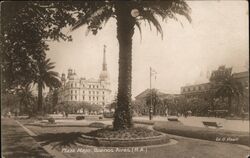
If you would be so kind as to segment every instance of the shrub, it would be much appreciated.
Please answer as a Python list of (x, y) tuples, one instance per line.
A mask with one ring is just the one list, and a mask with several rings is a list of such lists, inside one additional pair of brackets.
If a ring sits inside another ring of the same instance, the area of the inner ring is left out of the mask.
[(102, 115), (101, 117), (100, 115), (99, 119), (103, 119)]
[(114, 112), (106, 112), (103, 114), (104, 118), (113, 118), (114, 114)]
[(83, 116), (76, 116), (76, 120), (82, 120), (86, 118)]
[(43, 119), (44, 118), (40, 116), (36, 118), (38, 119), (36, 120), (42, 121)]
[(53, 118), (48, 118), (48, 122), (51, 124), (55, 124), (55, 119)]
[(89, 123), (89, 127), (100, 128), (104, 128), (106, 125), (104, 123), (98, 122), (94, 122), (90, 124)]

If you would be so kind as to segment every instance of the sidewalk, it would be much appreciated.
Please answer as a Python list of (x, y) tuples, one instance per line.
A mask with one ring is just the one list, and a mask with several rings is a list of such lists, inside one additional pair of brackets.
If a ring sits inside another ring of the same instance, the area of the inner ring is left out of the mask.
[(17, 157), (18, 158), (23, 157), (28, 158), (32, 157), (37, 158), (52, 158), (52, 156), (47, 153), (33, 138), (26, 133), (24, 129), (15, 122), (15, 120), (6, 118), (2, 118), (1, 121), (1, 127), (2, 127), (1, 131), (2, 135), (1, 134), (2, 140), (2, 157), (7, 158), (13, 158)]

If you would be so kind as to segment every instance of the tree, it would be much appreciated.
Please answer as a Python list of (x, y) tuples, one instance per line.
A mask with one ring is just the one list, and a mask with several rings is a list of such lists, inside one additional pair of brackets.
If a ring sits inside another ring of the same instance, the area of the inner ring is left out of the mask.
[(47, 43), (48, 40), (71, 40), (71, 36), (67, 36), (62, 30), (65, 26), (71, 26), (75, 21), (75, 17), (73, 16), (73, 12), (69, 12), (73, 7), (69, 7), (69, 5), (58, 2), (44, 2), (14, 1), (7, 1), (2, 3), (1, 4), (1, 32), (0, 36), (2, 52), (1, 53), (2, 58), (1, 63), (1, 74), (3, 74), (2, 82), (4, 90), (14, 89), (19, 86), (24, 86), (33, 82), (33, 77), (37, 72), (37, 62), (40, 60), (45, 60), (46, 56), (45, 50), (46, 51), (49, 49)]
[(238, 106), (240, 105), (240, 98), (243, 94), (243, 87), (241, 83), (232, 77), (232, 68), (227, 68), (224, 66), (220, 66), (217, 70), (213, 72), (210, 79), (212, 86), (211, 90), (214, 91), (214, 98), (217, 98), (222, 97), (222, 99), (227, 98), (228, 102), (228, 105), (229, 115), (232, 111), (232, 101), (233, 97), (235, 97), (237, 98)]
[(156, 111), (157, 107), (161, 105), (162, 104), (162, 100), (160, 98), (156, 89), (151, 89), (147, 95), (146, 98), (146, 104), (149, 108), (152, 104), (153, 115), (156, 115)]
[(85, 14), (81, 16), (78, 22), (74, 25), (73, 30), (83, 25), (87, 25), (89, 30), (96, 34), (109, 19), (109, 18), (114, 17), (117, 22), (117, 37), (119, 45), (119, 66), (118, 89), (117, 106), (114, 119), (113, 125), (115, 130), (127, 129), (133, 126), (132, 119), (131, 100), (132, 64), (132, 38), (134, 34), (134, 29), (136, 25), (141, 32), (140, 21), (148, 22), (151, 27), (151, 23), (155, 27), (158, 32), (163, 36), (163, 31), (157, 17), (160, 17), (164, 20), (168, 18), (172, 18), (177, 20), (177, 14), (184, 16), (190, 21), (192, 20), (189, 15), (190, 9), (184, 0), (154, 1), (135, 0), (133, 1), (117, 1), (105, 0), (107, 1), (85, 2), (84, 3), (86, 9)]
[[(20, 113), (28, 113), (29, 117), (33, 116), (33, 115), (35, 111), (34, 102), (35, 104), (35, 99), (32, 93), (29, 85), (26, 86), (19, 90), (19, 92), (17, 94), (19, 98), (20, 104)], [(22, 107), (24, 108), (21, 108)]]
[(34, 78), (35, 78), (34, 82), (37, 84), (38, 88), (38, 112), (42, 111), (42, 107), (43, 95), (42, 97), (43, 90), (45, 87), (46, 86), (53, 89), (53, 88), (57, 88), (61, 86), (61, 83), (57, 72), (51, 70), (55, 67), (53, 62), (50, 62), (50, 59), (47, 59), (45, 60), (40, 61), (37, 63), (38, 67), (38, 72)]

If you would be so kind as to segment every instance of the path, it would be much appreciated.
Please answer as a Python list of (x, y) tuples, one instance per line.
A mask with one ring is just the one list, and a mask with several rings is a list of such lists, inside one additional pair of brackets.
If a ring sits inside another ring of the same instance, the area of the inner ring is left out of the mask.
[(19, 125), (17, 123), (15, 120), (6, 118), (4, 120), (2, 117), (1, 121), (2, 131), (1, 129), (2, 137), (2, 156), (5, 158), (22, 158), (20, 157), (27, 158), (33, 157), (38, 158), (52, 158), (52, 156), (45, 151), (23, 128)]

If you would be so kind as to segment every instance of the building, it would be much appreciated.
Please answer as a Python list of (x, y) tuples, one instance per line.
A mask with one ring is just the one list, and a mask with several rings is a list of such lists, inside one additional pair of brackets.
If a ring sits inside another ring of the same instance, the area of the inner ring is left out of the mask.
[(62, 74), (61, 78), (62, 86), (59, 90), (59, 93), (58, 102), (71, 101), (75, 101), (79, 102), (84, 101), (92, 104), (96, 104), (104, 106), (112, 101), (111, 100), (111, 96), (110, 83), (109, 74), (107, 69), (106, 56), (106, 47), (104, 44), (103, 59), (102, 70), (100, 74), (98, 79), (87, 79), (82, 77), (78, 77), (76, 73), (72, 69), (68, 69), (68, 71), (67, 78), (65, 74)]
[(203, 83), (201, 84), (197, 84), (185, 86), (181, 87), (181, 94), (188, 98), (192, 97), (199, 96), (206, 94), (208, 92), (209, 92), (211, 85), (210, 83)]
[[(180, 96), (178, 95), (180, 94), (169, 94), (159, 91), (161, 90), (156, 89), (152, 89), (152, 91), (155, 91), (157, 95), (161, 100), (168, 99), (173, 99)], [(145, 90), (139, 94), (135, 97), (135, 100), (144, 101), (145, 101), (148, 96), (150, 95), (151, 91), (150, 89), (147, 89)]]
[[(212, 85), (211, 81), (207, 83), (197, 84), (185, 86), (181, 87), (181, 94), (188, 98), (193, 97), (200, 96), (204, 96), (206, 97)], [(248, 91), (249, 85), (249, 71), (246, 71), (242, 72), (234, 73), (233, 72), (232, 77), (241, 83), (244, 88), (244, 91)], [(222, 78), (225, 76), (230, 76), (232, 71), (232, 68), (225, 68), (225, 66), (222, 66), (217, 69), (219, 70), (215, 70), (212, 72), (210, 80), (214, 81), (213, 80), (214, 77), (217, 76), (217, 78), (221, 76)]]

